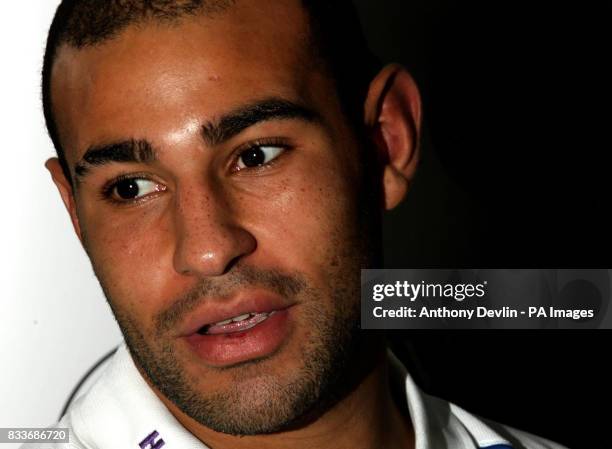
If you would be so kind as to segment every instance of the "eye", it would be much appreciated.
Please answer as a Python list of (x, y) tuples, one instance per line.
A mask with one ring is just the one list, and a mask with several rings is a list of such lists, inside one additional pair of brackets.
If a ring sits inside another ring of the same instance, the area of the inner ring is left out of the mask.
[(274, 145), (255, 145), (243, 151), (239, 154), (237, 166), (238, 170), (259, 167), (268, 164), (282, 153), (286, 149), (282, 146)]
[(163, 186), (153, 181), (142, 178), (129, 178), (123, 179), (117, 181), (111, 186), (109, 194), (116, 199), (120, 201), (130, 201), (135, 200), (152, 193), (164, 190)]

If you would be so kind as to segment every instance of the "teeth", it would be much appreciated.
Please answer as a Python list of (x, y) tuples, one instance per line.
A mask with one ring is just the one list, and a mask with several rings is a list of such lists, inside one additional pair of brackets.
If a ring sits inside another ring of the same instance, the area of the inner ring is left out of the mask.
[(215, 323), (215, 325), (225, 325), (231, 323), (233, 321), (231, 318), (229, 319)]
[[(259, 324), (277, 312), (272, 310), (271, 312), (249, 313), (244, 314), (202, 327), (197, 333), (201, 335), (220, 334), (230, 332), (238, 332), (247, 330)], [(219, 326), (224, 326), (236, 322), (242, 322), (248, 319), (254, 319), (250, 324), (241, 325), (239, 329), (233, 331), (229, 330), (216, 329), (211, 332), (211, 328), (215, 329)]]
[(251, 313), (247, 313), (215, 323), (214, 322), (213, 326), (222, 326), (230, 324), (233, 322), (239, 322), (253, 317), (257, 315), (262, 315), (266, 317), (273, 315), (276, 311), (271, 311), (273, 312), (265, 313), (267, 312), (257, 313), (253, 312)]

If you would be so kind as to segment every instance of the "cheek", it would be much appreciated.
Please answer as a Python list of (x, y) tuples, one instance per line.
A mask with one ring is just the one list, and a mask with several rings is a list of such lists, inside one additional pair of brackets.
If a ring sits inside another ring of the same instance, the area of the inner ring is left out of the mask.
[(299, 271), (318, 279), (329, 273), (330, 268), (340, 265), (347, 249), (355, 248), (355, 233), (357, 225), (357, 195), (355, 186), (350, 177), (334, 164), (317, 164), (283, 180), (273, 200), (260, 208), (256, 227), (257, 239), (264, 257), (272, 258), (272, 263), (289, 270)]
[(161, 213), (153, 211), (147, 211), (138, 215), (138, 220), (133, 220), (116, 217), (106, 220), (96, 216), (84, 221), (85, 237), (85, 245), (96, 274), (101, 284), (114, 307), (123, 308), (135, 308), (139, 311), (156, 308), (156, 298), (163, 298), (165, 279), (164, 253), (168, 251), (170, 233)]

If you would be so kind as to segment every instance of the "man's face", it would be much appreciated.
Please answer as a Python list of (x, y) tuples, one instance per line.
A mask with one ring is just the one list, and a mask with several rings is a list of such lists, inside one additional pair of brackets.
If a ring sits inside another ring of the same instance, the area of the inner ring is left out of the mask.
[(306, 18), (298, 1), (266, 3), (242, 2), (214, 18), (192, 17), (171, 26), (154, 23), (130, 27), (113, 40), (82, 50), (62, 47), (53, 72), (52, 95), (62, 142), (70, 167), (79, 166), (74, 192), (76, 227), (137, 363), (154, 386), (189, 416), (214, 430), (237, 434), (263, 433), (282, 429), (313, 408), (336, 384), (350, 355), (359, 314), (359, 268), (367, 263), (362, 223), (360, 147), (341, 110), (333, 83), (308, 51)]

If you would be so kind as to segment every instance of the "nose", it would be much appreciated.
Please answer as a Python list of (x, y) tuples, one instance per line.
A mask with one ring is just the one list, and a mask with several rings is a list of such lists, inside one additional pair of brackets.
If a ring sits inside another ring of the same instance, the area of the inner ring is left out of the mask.
[(257, 245), (255, 237), (241, 226), (239, 217), (235, 215), (230, 201), (220, 192), (201, 186), (197, 186), (178, 191), (175, 202), (175, 223), (176, 241), (173, 262), (175, 270), (182, 275), (207, 276), (220, 276), (227, 272), (235, 262), (253, 252)]

